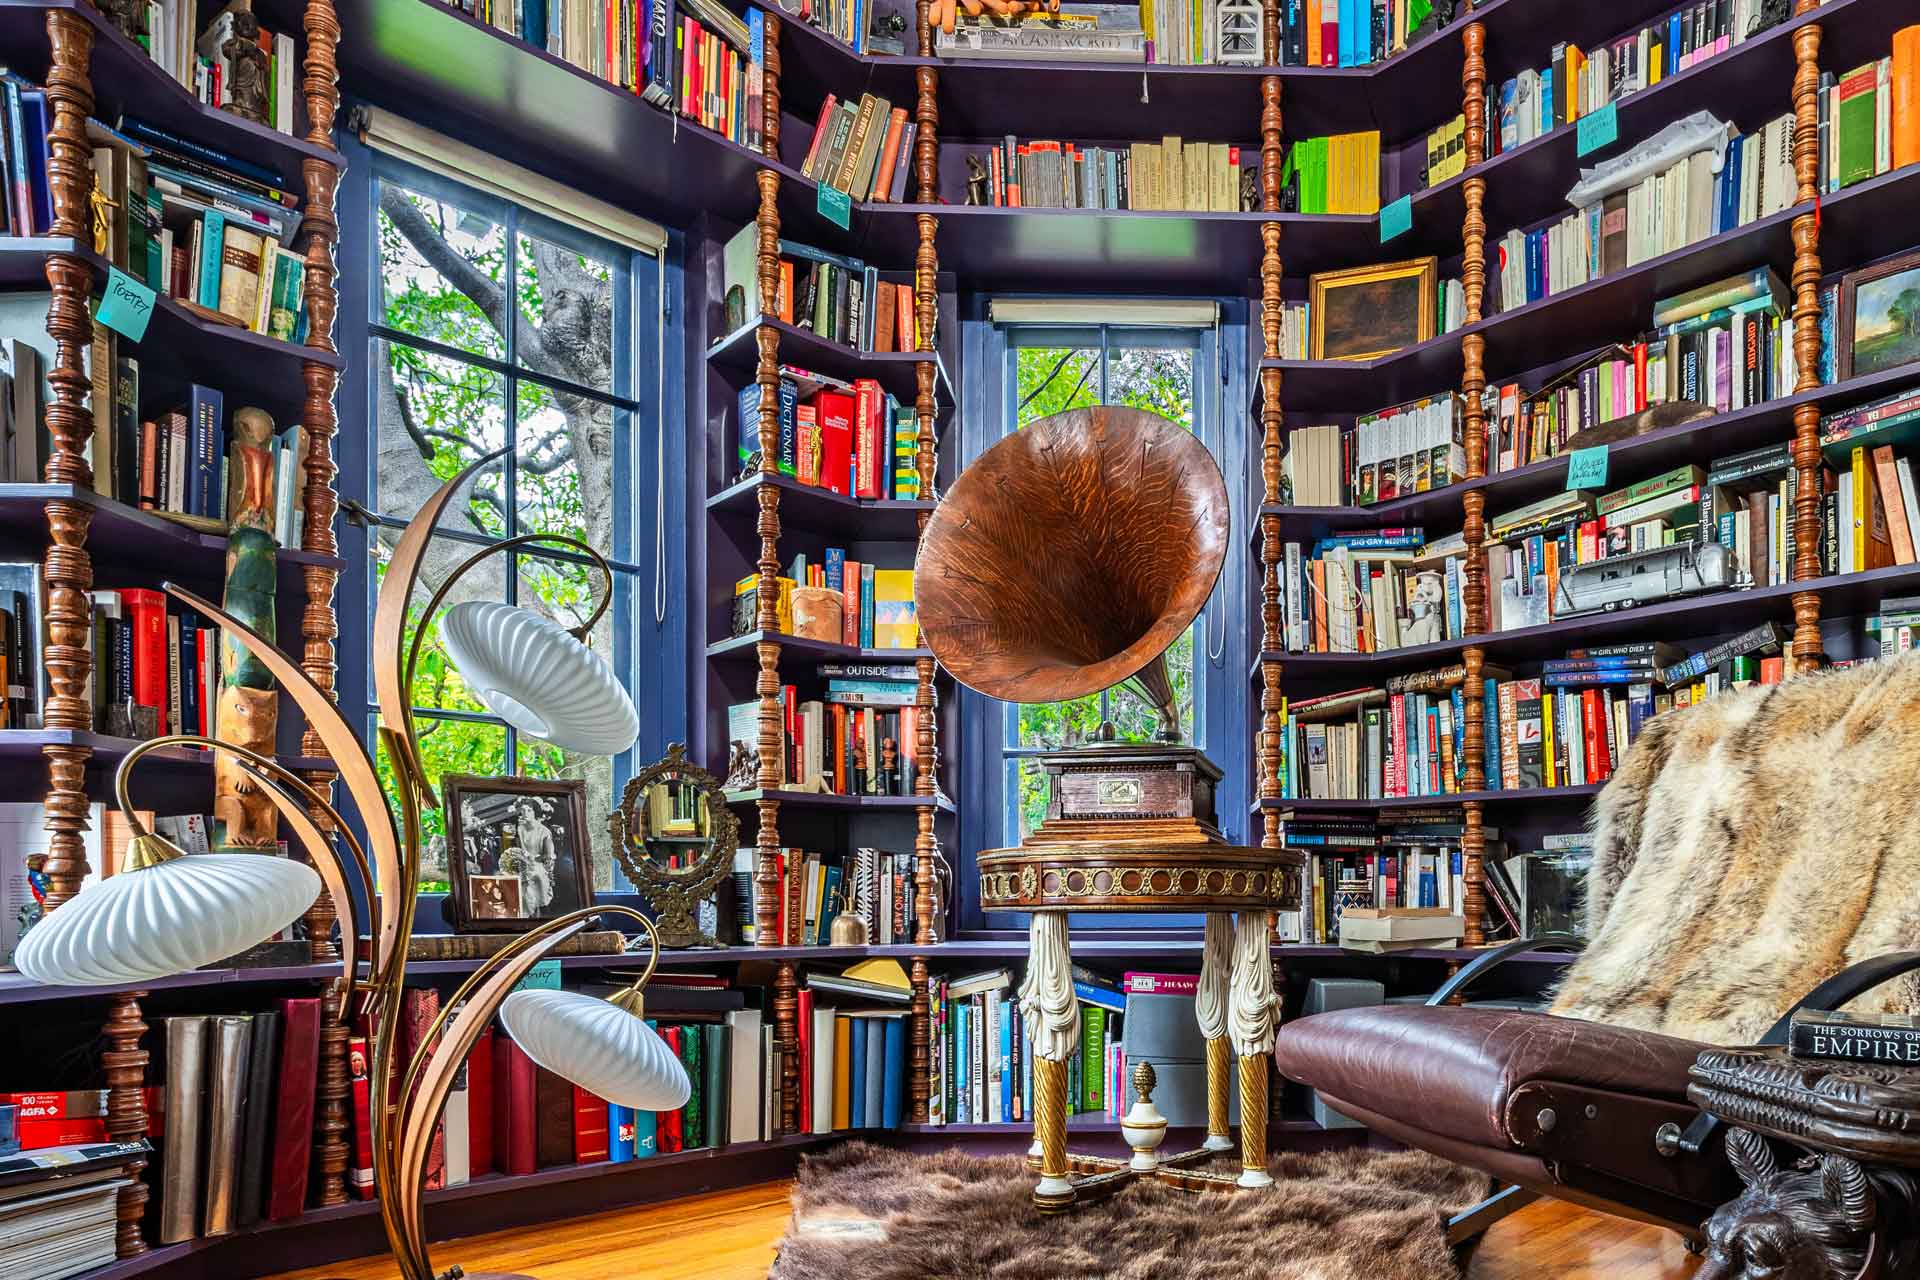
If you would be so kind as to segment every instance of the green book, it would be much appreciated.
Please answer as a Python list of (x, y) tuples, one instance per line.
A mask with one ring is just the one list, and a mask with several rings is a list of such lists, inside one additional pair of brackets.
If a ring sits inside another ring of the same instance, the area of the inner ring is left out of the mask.
[(1083, 1005), (1081, 1010), (1083, 1022), (1083, 1043), (1085, 1047), (1084, 1090), (1086, 1109), (1095, 1112), (1103, 1111), (1105, 1107), (1104, 1074), (1106, 1030), (1106, 1010), (1097, 1006)]
[(689, 1098), (682, 1111), (682, 1150), (689, 1150), (707, 1145), (704, 1117), (705, 1112), (702, 1028), (696, 1025), (681, 1026), (679, 1055), (692, 1087)]
[(1837, 118), (1833, 125), (1838, 131), (1836, 148), (1838, 184), (1843, 188), (1875, 175), (1876, 163), (1877, 67), (1871, 61), (1847, 73), (1839, 82)]
[(1602, 496), (1596, 502), (1596, 514), (1604, 515), (1673, 490), (1706, 482), (1706, 473), (1697, 466), (1688, 463), (1663, 474)]
[(721, 1147), (733, 1141), (728, 1129), (729, 1111), (727, 1089), (728, 1069), (727, 1028), (717, 1022), (700, 1027), (703, 1041), (705, 1113), (708, 1117), (706, 1137), (710, 1146)]

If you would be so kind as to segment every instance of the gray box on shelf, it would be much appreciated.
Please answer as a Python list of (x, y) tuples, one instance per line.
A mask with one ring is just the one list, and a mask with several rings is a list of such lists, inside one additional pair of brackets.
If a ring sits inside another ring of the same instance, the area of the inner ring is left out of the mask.
[[(1347, 1009), (1380, 1005), (1385, 1001), (1385, 988), (1380, 982), (1360, 979), (1314, 979), (1309, 983), (1302, 1016)], [(1360, 1123), (1326, 1106), (1317, 1091), (1312, 1094), (1311, 1108), (1315, 1122), (1325, 1129), (1364, 1127)]]
[[(1164, 994), (1129, 994), (1122, 1035), (1129, 1070), (1141, 1060), (1153, 1064), (1157, 1080), (1152, 1100), (1173, 1128), (1204, 1128), (1207, 1123), (1206, 1046), (1195, 1017), (1196, 1000), (1193, 996)], [(1229, 1089), (1230, 1120), (1237, 1124), (1239, 1111), (1236, 1074)], [(1131, 1106), (1130, 1086), (1126, 1099)]]

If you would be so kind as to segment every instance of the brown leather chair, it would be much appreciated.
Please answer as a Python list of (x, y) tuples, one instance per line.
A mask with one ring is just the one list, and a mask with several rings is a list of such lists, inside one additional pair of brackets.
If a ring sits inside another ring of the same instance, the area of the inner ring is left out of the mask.
[[(1707, 1044), (1546, 1014), (1448, 1006), (1451, 1001), (1521, 950), (1572, 949), (1578, 940), (1558, 936), (1514, 943), (1489, 952), (1462, 969), (1423, 1006), (1376, 1006), (1315, 1015), (1283, 1025), (1276, 1044), (1275, 1063), (1284, 1076), (1317, 1090), (1328, 1105), (1393, 1140), (1487, 1171), (1506, 1186), (1449, 1224), (1449, 1240), (1463, 1242), (1541, 1194), (1670, 1228), (1697, 1239), (1703, 1221), (1740, 1191), (1715, 1121), (1688, 1101), (1688, 1070)], [(1884, 981), (1920, 967), (1920, 951), (1891, 954), (1854, 966), (1785, 1008), (1763, 1043), (1784, 1044), (1792, 1008), (1834, 1009)]]

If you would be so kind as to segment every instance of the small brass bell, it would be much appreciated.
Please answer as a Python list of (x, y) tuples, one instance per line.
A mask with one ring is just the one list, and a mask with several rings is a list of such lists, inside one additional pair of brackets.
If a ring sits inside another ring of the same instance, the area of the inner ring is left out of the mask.
[(840, 903), (840, 909), (830, 922), (829, 939), (831, 946), (863, 946), (869, 942), (869, 931), (866, 919), (850, 911), (850, 903), (844, 889), (836, 892)]

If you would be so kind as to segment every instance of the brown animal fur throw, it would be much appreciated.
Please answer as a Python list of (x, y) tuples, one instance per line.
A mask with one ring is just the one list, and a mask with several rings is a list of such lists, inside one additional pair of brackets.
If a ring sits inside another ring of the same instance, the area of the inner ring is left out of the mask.
[[(1920, 783), (1920, 652), (1905, 657), (1718, 695), (1703, 704), (1650, 720), (1595, 804), (1595, 853), (1587, 906), (1588, 948), (1566, 975), (1551, 1012), (1721, 1045), (1753, 1044), (1800, 996), (1852, 963), (1920, 944), (1920, 826), (1913, 814)], [(1854, 1010), (1910, 1010), (1916, 994), (1912, 981), (1895, 981), (1853, 1003)]]
[(805, 1160), (793, 1193), (795, 1220), (781, 1243), (768, 1280), (1251, 1280), (1457, 1280), (1459, 1272), (1444, 1236), (1443, 1217), (1475, 1204), (1490, 1190), (1490, 1178), (1423, 1153), (1350, 1150), (1314, 1155), (1284, 1155), (1269, 1164), (1278, 1184), (1269, 1193), (1201, 1196), (1139, 1180), (1109, 1199), (1062, 1216), (1042, 1216), (1030, 1205), (1032, 1178), (1020, 1157), (977, 1158), (954, 1150), (923, 1156), (852, 1142)]

